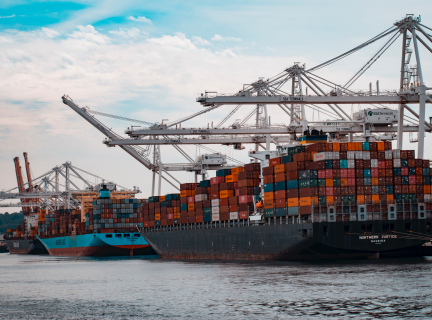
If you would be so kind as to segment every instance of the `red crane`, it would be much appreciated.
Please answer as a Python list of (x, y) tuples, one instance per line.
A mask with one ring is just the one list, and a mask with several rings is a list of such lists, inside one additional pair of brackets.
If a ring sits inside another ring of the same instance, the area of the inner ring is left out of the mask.
[[(24, 181), (20, 164), (18, 156), (13, 159), (14, 161), (16, 174), (19, 191), (21, 193), (27, 192), (26, 191), (24, 187)], [(22, 207), (23, 214), (26, 215), (30, 213), (30, 207)], [(21, 199), (21, 203), (25, 203), (28, 201), (25, 199)]]
[[(38, 186), (33, 186), (32, 178), (31, 173), (30, 165), (27, 152), (24, 152), (23, 154), (24, 156), (26, 172), (27, 176), (28, 186), (28, 191), (26, 192), (33, 192), (35, 188), (36, 189), (38, 190), (41, 188)], [(33, 207), (33, 212), (35, 212), (39, 211), (39, 207)], [(31, 199), (32, 202), (38, 202), (41, 200), (39, 199)]]

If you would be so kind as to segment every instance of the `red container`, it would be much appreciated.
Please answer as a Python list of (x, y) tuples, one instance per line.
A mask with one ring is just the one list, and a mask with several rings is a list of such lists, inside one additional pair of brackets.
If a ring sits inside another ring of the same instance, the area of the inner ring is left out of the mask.
[(379, 176), (379, 169), (377, 168), (371, 168), (371, 177), (374, 178), (378, 178)]
[(322, 170), (318, 170), (318, 179), (325, 179), (326, 177), (326, 170), (324, 169)]
[(363, 186), (364, 184), (364, 178), (356, 178), (356, 186)]
[(340, 169), (340, 177), (343, 178), (348, 178), (348, 169)]
[(240, 211), (239, 214), (239, 219), (243, 220), (244, 219), (248, 219), (249, 215), (247, 211)]
[(348, 174), (348, 178), (354, 178), (356, 177), (356, 173), (355, 169), (347, 169)]
[(334, 192), (333, 187), (325, 187), (326, 189), (326, 196), (333, 196), (334, 194)]
[(286, 193), (287, 194), (287, 198), (295, 198), (299, 197), (299, 189), (288, 189)]
[(276, 157), (278, 158), (269, 159), (269, 165), (272, 166), (278, 165), (281, 164), (281, 157)]
[(348, 178), (348, 186), (355, 186), (356, 184), (356, 179), (354, 178)]
[(275, 202), (275, 207), (278, 208), (282, 208), (286, 207), (286, 200), (284, 199), (276, 199)]
[(239, 201), (240, 205), (242, 203), (252, 203), (254, 202), (253, 195), (243, 195), (239, 196)]
[(411, 185), (415, 185), (416, 183), (416, 176), (409, 176), (409, 184)]
[(332, 179), (333, 177), (333, 169), (326, 169), (325, 172), (325, 178), (328, 179)]
[(378, 168), (381, 169), (385, 169), (386, 165), (386, 164), (385, 160), (379, 160), (378, 163)]
[(408, 167), (401, 167), (401, 175), (404, 176), (408, 176)]

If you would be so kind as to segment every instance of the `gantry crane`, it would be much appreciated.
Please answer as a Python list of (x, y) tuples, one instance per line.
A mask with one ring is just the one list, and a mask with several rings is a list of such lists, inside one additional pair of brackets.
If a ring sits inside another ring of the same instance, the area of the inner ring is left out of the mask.
[[(144, 123), (148, 127), (126, 130), (130, 140), (101, 130), (100, 123), (93, 121), (88, 109), (77, 107), (68, 96), (63, 96), (63, 102), (68, 105), (107, 136), (104, 143), (109, 146), (119, 146), (134, 156), (129, 150), (144, 146), (146, 151), (153, 145), (154, 161), (140, 161), (153, 172), (159, 171), (161, 178), (162, 172), (173, 171), (176, 166), (169, 167), (161, 164), (157, 157), (161, 145), (173, 145), (180, 153), (179, 146), (188, 144), (201, 146), (209, 144), (230, 145), (242, 150), (242, 144), (255, 144), (255, 151), (248, 153), (252, 157), (262, 160), (271, 153), (271, 143), (277, 146), (276, 152), (283, 152), (289, 146), (298, 144), (298, 136), (315, 130), (324, 134), (329, 134), (334, 141), (365, 141), (397, 139), (398, 149), (402, 148), (403, 132), (419, 132), (418, 156), (423, 158), (424, 142), (424, 132), (432, 132), (432, 125), (425, 122), (425, 103), (432, 102), (431, 98), (426, 91), (430, 89), (424, 85), (418, 49), (418, 40), (431, 52), (429, 45), (417, 35), (418, 30), (432, 43), (431, 36), (426, 33), (423, 28), (431, 29), (421, 24), (420, 17), (408, 16), (371, 39), (336, 57), (309, 69), (305, 65), (298, 62), (270, 79), (261, 78), (249, 84), (244, 85), (236, 94), (220, 94), (214, 91), (207, 91), (196, 99), (205, 109), (170, 123), (163, 124)], [(402, 34), (402, 59), (400, 88), (392, 90), (381, 90), (377, 80), (375, 89), (371, 82), (368, 89), (356, 90), (350, 88), (388, 49)], [(372, 44), (385, 39), (384, 43), (374, 55), (342, 86), (317, 74), (318, 70), (330, 65)], [(199, 128), (187, 128), (181, 125), (191, 119), (220, 108), (224, 105), (236, 105), (232, 110), (217, 126), (209, 125)], [(290, 119), (282, 123), (272, 123), (269, 106), (278, 106)], [(236, 121), (227, 127), (222, 127), (243, 105), (251, 109), (243, 119)], [(306, 109), (319, 112), (332, 118), (325, 121), (308, 121)], [(353, 104), (367, 105), (367, 110), (350, 115), (346, 107)], [(417, 66), (409, 66), (412, 51), (409, 47), (412, 38)], [(420, 111), (418, 115), (407, 104), (420, 104)], [(377, 119), (374, 114), (388, 113), (392, 116)], [(405, 115), (403, 110), (408, 110), (413, 116)], [(261, 147), (264, 151), (258, 152)]]

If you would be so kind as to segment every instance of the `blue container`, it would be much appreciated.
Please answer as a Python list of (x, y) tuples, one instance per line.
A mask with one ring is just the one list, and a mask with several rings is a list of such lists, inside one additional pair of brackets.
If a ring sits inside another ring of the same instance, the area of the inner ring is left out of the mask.
[(166, 201), (161, 201), (160, 204), (161, 207), (166, 207)]
[(426, 175), (424, 176), (423, 177), (423, 181), (424, 185), (431, 185), (431, 176), (427, 175)]
[(401, 168), (394, 168), (393, 171), (393, 175), (396, 176), (401, 176)]
[(397, 202), (402, 202), (402, 194), (394, 194), (394, 200)]
[(343, 206), (343, 213), (350, 213), (350, 206)]
[(171, 200), (167, 200), (166, 203), (166, 207), (172, 207), (172, 203)]
[(281, 163), (283, 164), (292, 162), (292, 155), (288, 155), (286, 156), (282, 156), (281, 159)]
[(224, 176), (224, 169), (221, 169), (216, 171), (216, 175), (217, 177), (222, 176)]
[(386, 194), (393, 194), (394, 192), (394, 190), (393, 185), (387, 185), (386, 188)]
[(333, 167), (333, 160), (325, 160), (325, 169), (332, 169)]
[(274, 184), (272, 183), (270, 184), (265, 184), (264, 187), (264, 192), (271, 192), (275, 191), (274, 188)]
[(371, 178), (369, 177), (365, 178), (364, 179), (364, 186), (371, 186)]
[(371, 191), (372, 189), (372, 194), (374, 195), (378, 195), (379, 193), (379, 186), (372, 186)]
[(340, 160), (340, 167), (341, 169), (345, 169), (349, 168), (347, 166), (347, 161), (349, 160)]
[(280, 181), (282, 182), (276, 182), (274, 185), (274, 191), (278, 191), (285, 190), (286, 188), (286, 182), (284, 181)]
[(371, 176), (371, 169), (364, 169), (364, 177), (366, 178), (370, 178)]
[(188, 204), (187, 203), (185, 204), (181, 204), (181, 210), (187, 210), (188, 208)]
[(180, 194), (169, 194), (166, 196), (166, 200), (180, 200)]
[(408, 167), (408, 160), (406, 159), (401, 159), (401, 167)]
[(369, 142), (363, 142), (362, 145), (362, 150), (365, 151), (369, 151), (370, 149), (370, 147)]
[(274, 217), (275, 213), (275, 210), (273, 209), (264, 209), (264, 217), (266, 218), (270, 217)]
[(254, 187), (253, 192), (254, 195), (260, 195), (261, 193), (261, 188), (259, 187)]
[(205, 180), (201, 181), (199, 186), (202, 187), (209, 187), (211, 186), (210, 181), (211, 180)]
[(212, 221), (211, 217), (212, 218), (211, 214), (209, 215), (204, 215), (203, 218), (203, 222), (211, 222)]
[(276, 217), (285, 217), (287, 213), (286, 210), (286, 208), (276, 208)]
[(286, 181), (287, 190), (288, 189), (294, 189), (298, 188), (298, 180), (290, 180)]
[(415, 167), (411, 167), (409, 168), (408, 169), (408, 175), (416, 175)]
[(299, 213), (299, 207), (288, 207), (288, 215), (291, 216), (297, 216)]
[(161, 221), (159, 220), (155, 220), (155, 226), (160, 226), (161, 225)]
[(401, 184), (404, 185), (408, 185), (409, 183), (409, 177), (407, 176), (401, 176), (402, 179)]
[(423, 168), (423, 175), (425, 176), (429, 176), (430, 174), (430, 168)]

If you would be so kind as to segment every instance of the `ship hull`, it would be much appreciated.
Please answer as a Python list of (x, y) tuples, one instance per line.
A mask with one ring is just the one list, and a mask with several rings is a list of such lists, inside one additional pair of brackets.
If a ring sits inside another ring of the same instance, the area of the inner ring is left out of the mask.
[(154, 255), (155, 253), (146, 240), (141, 236), (137, 237), (138, 234), (134, 233), (109, 234), (93, 233), (91, 234), (45, 238), (39, 238), (51, 256), (90, 256), (94, 257), (113, 256), (148, 255)]
[(48, 254), (48, 252), (39, 239), (35, 238), (33, 239), (19, 239), (15, 240), (11, 239), (5, 239), (5, 241), (9, 249), (10, 254)]
[(427, 255), (430, 250), (422, 245), (432, 237), (431, 231), (426, 229), (431, 220), (413, 220), (352, 221), (344, 222), (291, 224), (246, 226), (199, 229), (178, 230), (153, 232), (142, 232), (144, 237), (161, 258), (174, 259), (191, 259), (195, 260), (206, 259), (229, 260), (303, 260), (330, 259), (355, 259), (411, 257)]

